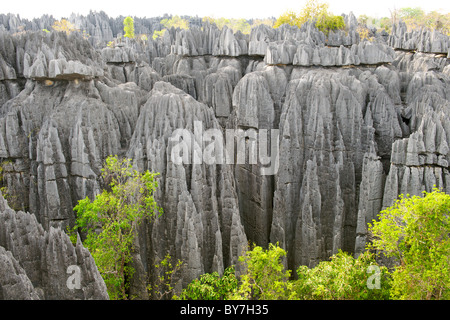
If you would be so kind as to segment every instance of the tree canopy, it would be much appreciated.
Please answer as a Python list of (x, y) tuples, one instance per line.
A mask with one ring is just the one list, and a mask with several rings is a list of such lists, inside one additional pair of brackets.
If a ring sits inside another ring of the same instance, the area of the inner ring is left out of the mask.
[(291, 10), (287, 11), (278, 18), (275, 23), (273, 27), (277, 28), (284, 24), (294, 25), (300, 27), (305, 23), (309, 21), (315, 21), (317, 28), (321, 31), (327, 34), (331, 30), (344, 29), (345, 25), (343, 17), (334, 15), (329, 11), (329, 5), (326, 3), (322, 3), (317, 0), (308, 0), (304, 7), (297, 13)]
[(73, 24), (69, 21), (66, 19), (62, 19), (59, 21), (55, 21), (52, 27), (54, 31), (64, 32), (68, 34), (73, 33), (71, 32), (77, 31), (77, 29), (74, 24)]
[(370, 249), (375, 249), (388, 257), (395, 258), (399, 264), (392, 273), (393, 281), (391, 297), (401, 299), (450, 299), (450, 196), (436, 189), (430, 193), (424, 192), (424, 196), (402, 197), (392, 206), (381, 212), (379, 221), (375, 221), (369, 227), (369, 231), (373, 234), (374, 240), (369, 246)]
[(125, 35), (123, 36), (129, 38), (133, 38), (135, 37), (134, 22), (133, 18), (129, 16), (127, 16), (124, 20), (123, 22)]

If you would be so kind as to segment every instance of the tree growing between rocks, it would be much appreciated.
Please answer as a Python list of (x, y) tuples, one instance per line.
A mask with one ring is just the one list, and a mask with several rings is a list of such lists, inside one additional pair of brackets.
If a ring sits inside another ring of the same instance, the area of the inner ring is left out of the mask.
[(91, 253), (108, 289), (108, 293), (111, 299), (129, 299), (127, 290), (134, 271), (131, 266), (133, 249), (137, 234), (137, 228), (142, 221), (152, 218), (163, 213), (154, 200), (153, 194), (158, 186), (156, 179), (157, 174), (147, 171), (141, 173), (133, 169), (130, 159), (119, 160), (117, 156), (111, 156), (106, 159), (106, 163), (102, 171), (102, 177), (109, 187), (91, 201), (88, 197), (80, 201), (74, 209), (77, 213), (77, 218), (75, 230), (79, 228), (82, 232), (87, 233), (84, 243)]
[(430, 193), (424, 192), (424, 197), (415, 196), (411, 197), (401, 197), (394, 205), (381, 212), (379, 221), (375, 221), (369, 225), (369, 230), (373, 235), (374, 239), (372, 243), (368, 245), (369, 249), (374, 249), (382, 254), (396, 259), (398, 264), (392, 273), (393, 282), (390, 296), (395, 299), (450, 299), (450, 196), (436, 189)]
[[(400, 197), (396, 203), (379, 214), (379, 220), (368, 225), (372, 238), (371, 243), (367, 245), (367, 250), (356, 258), (341, 250), (327, 261), (322, 261), (312, 268), (300, 265), (297, 270), (297, 279), (292, 279), (290, 270), (286, 270), (282, 262), (287, 252), (277, 245), (269, 244), (268, 250), (257, 246), (238, 259), (245, 265), (246, 270), (239, 278), (230, 273), (230, 267), (221, 278), (217, 273), (203, 275), (189, 284), (178, 298), (183, 299), (269, 299), (330, 300), (367, 300), (402, 299), (419, 300), (426, 299), (445, 300), (450, 299), (450, 196), (436, 189), (431, 193), (424, 192), (424, 196)], [(386, 261), (386, 257), (393, 260), (394, 266), (389, 268), (378, 261)]]
[(54, 31), (64, 32), (67, 34), (69, 34), (75, 31), (77, 31), (77, 29), (74, 24), (73, 24), (69, 21), (65, 19), (61, 19), (60, 21), (55, 21), (52, 27)]
[(344, 29), (345, 25), (343, 17), (334, 15), (330, 12), (328, 10), (329, 5), (326, 3), (322, 3), (316, 0), (308, 0), (304, 7), (303, 7), (299, 13), (292, 11), (287, 11), (278, 18), (274, 25), (275, 28), (277, 28), (284, 24), (294, 25), (300, 27), (305, 23), (309, 21), (315, 21), (316, 25), (318, 29), (326, 34), (328, 34), (330, 30)]
[(164, 29), (160, 30), (155, 30), (153, 34), (152, 38), (155, 39), (159, 37), (162, 37), (167, 30), (172, 28), (172, 27), (176, 29), (178, 28), (183, 29), (188, 29), (189, 27), (189, 21), (180, 17), (176, 15), (169, 19), (161, 19), (160, 24), (164, 26)]
[(129, 16), (127, 16), (124, 20), (123, 22), (125, 35), (123, 36), (129, 38), (133, 38), (135, 37), (134, 22), (133, 18)]

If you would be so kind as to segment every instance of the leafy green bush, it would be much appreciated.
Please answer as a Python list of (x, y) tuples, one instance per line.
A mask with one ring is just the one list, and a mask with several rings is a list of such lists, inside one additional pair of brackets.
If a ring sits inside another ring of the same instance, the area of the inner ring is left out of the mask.
[(155, 30), (152, 36), (153, 40), (155, 40), (160, 37), (163, 37), (164, 33), (168, 30), (166, 29), (165, 29), (158, 31), (159, 30)]
[(159, 22), (166, 28), (169, 29), (173, 27), (176, 29), (177, 28), (184, 29), (188, 29), (189, 27), (189, 21), (185, 19), (183, 19), (176, 15), (177, 16), (174, 16), (170, 19), (163, 19)]
[(238, 280), (235, 275), (235, 270), (234, 266), (227, 267), (221, 277), (217, 272), (203, 274), (199, 278), (192, 281), (182, 292), (179, 297), (175, 297), (176, 299), (185, 300), (224, 300), (229, 299), (238, 286)]
[(391, 298), (398, 299), (450, 299), (450, 196), (436, 189), (430, 193), (424, 192), (424, 197), (415, 196), (408, 198), (401, 197), (394, 205), (381, 212), (379, 221), (374, 221), (369, 226), (369, 231), (374, 235), (374, 240), (368, 247), (372, 249), (380, 250), (385, 256), (395, 258), (399, 262), (392, 274), (393, 280)]
[(287, 24), (294, 25), (300, 27), (305, 23), (309, 21), (315, 21), (318, 29), (326, 34), (328, 34), (330, 30), (344, 29), (345, 25), (344, 20), (342, 16), (336, 16), (328, 11), (328, 4), (319, 2), (316, 0), (308, 0), (305, 5), (299, 13), (292, 11), (287, 11), (278, 18), (274, 25), (275, 28), (287, 23)]
[(162, 213), (162, 209), (158, 207), (152, 196), (158, 185), (155, 179), (157, 174), (147, 171), (143, 173), (133, 170), (130, 159), (119, 161), (117, 156), (111, 156), (106, 159), (106, 164), (102, 171), (102, 178), (109, 183), (109, 190), (105, 190), (92, 201), (87, 197), (79, 202), (74, 209), (77, 213), (75, 230), (79, 229), (87, 234), (84, 244), (89, 250), (94, 259), (99, 271), (107, 285), (108, 293), (111, 299), (127, 299), (128, 280), (132, 277), (134, 271), (131, 266), (133, 245), (135, 240), (137, 226), (146, 218), (152, 218), (158, 213)]
[(175, 284), (180, 280), (179, 277), (177, 282), (174, 278), (177, 278), (177, 273), (181, 270), (183, 266), (183, 262), (179, 259), (174, 266), (171, 262), (172, 258), (169, 253), (165, 256), (159, 263), (154, 264), (154, 271), (158, 275), (156, 283), (152, 285), (148, 285), (147, 289), (149, 292), (150, 297), (154, 297), (158, 300), (161, 300), (171, 296), (175, 290)]
[(247, 272), (241, 276), (241, 282), (239, 287), (233, 296), (233, 299), (257, 299), (266, 300), (289, 299), (295, 298), (292, 291), (293, 283), (288, 281), (291, 274), (291, 270), (286, 270), (281, 260), (286, 255), (286, 251), (277, 245), (270, 243), (267, 251), (261, 247), (257, 246), (251, 250), (247, 251), (245, 256), (240, 257), (239, 260), (245, 264), (247, 268)]
[(329, 31), (334, 30), (343, 29), (345, 28), (345, 24), (344, 20), (342, 16), (337, 16), (329, 14), (326, 12), (321, 15), (318, 16), (316, 23), (316, 27), (321, 31), (328, 35)]
[(134, 22), (133, 18), (129, 16), (127, 16), (124, 20), (123, 22), (125, 35), (123, 36), (129, 38), (133, 38), (135, 37)]
[(378, 266), (374, 259), (374, 255), (367, 251), (361, 255), (356, 259), (347, 253), (340, 251), (331, 257), (331, 261), (322, 261), (315, 267), (311, 269), (305, 266), (300, 266), (297, 270), (298, 278), (295, 282), (294, 289), (299, 299), (310, 300), (345, 300), (389, 299), (390, 277), (387, 268), (382, 266)]

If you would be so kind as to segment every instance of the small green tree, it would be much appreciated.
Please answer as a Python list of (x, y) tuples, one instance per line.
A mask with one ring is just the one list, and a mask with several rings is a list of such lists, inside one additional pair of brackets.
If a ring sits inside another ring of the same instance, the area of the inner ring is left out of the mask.
[(235, 269), (233, 265), (225, 269), (224, 273), (221, 277), (218, 272), (208, 273), (202, 275), (197, 279), (193, 280), (182, 292), (179, 297), (175, 297), (175, 299), (186, 300), (229, 300), (237, 288), (238, 284), (238, 280), (235, 274)]
[(386, 267), (380, 266), (375, 262), (374, 255), (367, 251), (362, 254), (356, 259), (347, 253), (340, 251), (331, 257), (331, 261), (322, 261), (315, 267), (310, 269), (306, 266), (300, 266), (297, 270), (298, 278), (295, 282), (294, 289), (297, 293), (298, 299), (311, 300), (364, 300), (373, 299), (377, 300), (389, 298), (390, 282), (390, 275)]
[(185, 19), (183, 19), (176, 15), (177, 16), (174, 16), (170, 19), (163, 19), (159, 22), (166, 28), (169, 29), (173, 27), (175, 28), (188, 29), (189, 27), (189, 21)]
[(163, 37), (164, 33), (169, 29), (173, 27), (176, 28), (184, 29), (188, 29), (189, 27), (189, 21), (185, 19), (183, 19), (178, 16), (173, 16), (172, 18), (168, 19), (161, 19), (160, 24), (164, 26), (164, 29), (163, 29), (159, 31), (155, 30), (152, 36), (154, 40), (158, 38)]
[(300, 27), (305, 23), (309, 21), (315, 21), (318, 29), (326, 34), (328, 34), (330, 30), (344, 29), (345, 25), (344, 20), (342, 16), (336, 16), (328, 11), (329, 4), (320, 2), (317, 0), (308, 0), (304, 6), (299, 13), (292, 11), (287, 11), (278, 18), (274, 25), (275, 28), (287, 23), (287, 24), (294, 25)]
[(164, 34), (167, 30), (168, 29), (164, 29), (159, 31), (157, 30), (155, 30), (152, 36), (153, 40), (157, 40), (156, 39), (164, 36)]
[(157, 274), (156, 281), (155, 285), (148, 285), (147, 289), (149, 292), (150, 297), (154, 297), (158, 300), (162, 300), (170, 297), (174, 293), (176, 282), (177, 273), (182, 269), (183, 263), (181, 260), (178, 260), (174, 266), (171, 262), (172, 258), (170, 254), (166, 254), (166, 256), (159, 262), (154, 265), (154, 269)]
[(241, 276), (241, 282), (239, 287), (232, 298), (235, 299), (260, 299), (264, 300), (291, 299), (295, 298), (295, 293), (292, 289), (294, 284), (289, 281), (291, 270), (286, 270), (281, 260), (286, 255), (286, 251), (277, 245), (270, 243), (268, 249), (266, 250), (256, 245), (252, 250), (247, 251), (245, 256), (239, 257), (239, 261), (243, 262), (247, 268), (247, 272)]
[(132, 168), (130, 159), (119, 160), (117, 156), (111, 156), (106, 159), (106, 163), (102, 171), (102, 177), (108, 184), (108, 188), (98, 195), (91, 201), (88, 197), (78, 202), (74, 209), (77, 213), (76, 228), (87, 234), (84, 244), (89, 250), (105, 282), (111, 299), (127, 299), (127, 288), (134, 271), (130, 265), (132, 254), (133, 246), (137, 232), (136, 227), (146, 218), (151, 218), (162, 213), (162, 209), (158, 207), (153, 197), (154, 192), (158, 186), (155, 178), (157, 174), (147, 171), (140, 173)]
[(134, 25), (134, 21), (132, 17), (128, 16), (123, 21), (125, 35), (123, 36), (129, 38), (134, 38), (135, 36)]
[(75, 31), (78, 31), (74, 24), (73, 24), (69, 21), (66, 19), (62, 19), (59, 21), (55, 21), (53, 25), (52, 26), (53, 30), (61, 32), (66, 32), (64, 33), (69, 34)]
[(394, 205), (382, 211), (379, 216), (379, 221), (373, 221), (373, 224), (369, 224), (369, 231), (373, 234), (374, 240), (367, 248), (378, 250), (388, 257), (395, 257), (399, 264), (392, 273), (393, 281), (391, 293), (391, 297), (397, 299), (450, 299), (450, 196), (436, 189), (430, 193), (424, 192), (424, 197), (401, 197)]

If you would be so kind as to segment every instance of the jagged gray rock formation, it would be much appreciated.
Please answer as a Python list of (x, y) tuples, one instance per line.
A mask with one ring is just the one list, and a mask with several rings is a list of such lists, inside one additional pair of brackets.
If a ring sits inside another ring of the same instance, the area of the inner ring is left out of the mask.
[[(245, 251), (247, 239), (240, 221), (239, 209), (232, 172), (228, 166), (223, 166), (225, 155), (224, 141), (216, 135), (221, 134), (220, 127), (212, 111), (205, 105), (196, 101), (193, 97), (165, 82), (156, 82), (147, 103), (142, 108), (127, 155), (133, 159), (138, 169), (159, 172), (159, 187), (156, 198), (158, 202), (163, 208), (164, 214), (147, 227), (148, 234), (143, 236), (140, 250), (146, 250), (148, 268), (168, 253), (175, 258), (184, 261), (186, 270), (183, 279), (183, 286), (205, 272), (223, 272), (224, 265), (237, 264), (238, 257)], [(209, 144), (202, 132), (209, 132), (215, 134), (214, 150), (215, 162), (209, 165), (201, 160), (207, 157), (205, 146)], [(183, 157), (184, 162), (179, 164), (174, 157)], [(180, 137), (183, 137), (184, 144), (180, 145)], [(177, 130), (183, 130), (176, 135)]]
[(7, 251), (2, 247), (0, 247), (0, 265), (1, 269), (0, 278), (0, 300), (38, 300), (39, 296), (32, 284), (30, 280), (26, 275), (26, 273), (17, 260), (12, 256), (11, 252)]
[(338, 248), (349, 250), (354, 246), (356, 219), (356, 202), (353, 196), (360, 181), (362, 159), (370, 140), (365, 140), (369, 134), (369, 125), (364, 118), (362, 105), (365, 101), (366, 89), (361, 81), (348, 75), (346, 71), (311, 70), (299, 77), (290, 81), (280, 120), (280, 168), (275, 178), (274, 209), (270, 240), (281, 244), (288, 249), (288, 266), (301, 264), (312, 265), (336, 252)]
[[(343, 46), (337, 47), (328, 47), (322, 46), (315, 47), (301, 43), (295, 50), (291, 59), (285, 60), (283, 64), (292, 64), (300, 66), (332, 66), (367, 65), (373, 65), (393, 62), (395, 58), (394, 50), (385, 44), (380, 42), (376, 43), (367, 41), (352, 45), (349, 49)], [(272, 64), (282, 63), (278, 60), (268, 60), (267, 63)]]
[[(90, 13), (87, 17), (72, 15), (69, 19), (91, 36), (86, 41), (81, 34), (47, 33), (40, 31), (53, 23), (52, 16), (28, 24), (14, 15), (0, 15), (0, 154), (3, 165), (3, 186), (7, 187), (9, 206), (32, 214), (17, 213), (16, 221), (10, 214), (0, 223), (0, 263), (6, 271), (0, 274), (4, 298), (70, 298), (69, 293), (54, 291), (56, 284), (37, 279), (17, 251), (5, 243), (13, 219), (18, 226), (18, 217), (40, 231), (38, 236), (54, 240), (57, 254), (49, 253), (52, 258), (68, 261), (74, 256), (61, 231), (75, 223), (73, 208), (80, 198), (93, 197), (104, 187), (100, 172), (104, 159), (111, 154), (131, 157), (137, 169), (159, 172), (159, 188), (155, 196), (164, 212), (162, 216), (142, 225), (134, 253), (134, 265), (137, 271), (130, 290), (139, 298), (146, 298), (145, 281), (156, 281), (153, 266), (169, 253), (174, 261), (182, 259), (185, 267), (179, 273), (177, 291), (204, 272), (222, 271), (231, 264), (237, 264), (249, 241), (264, 246), (277, 241), (288, 253), (285, 265), (294, 271), (301, 263), (312, 267), (341, 249), (358, 255), (363, 251), (368, 238), (367, 224), (402, 193), (419, 194), (436, 186), (449, 192), (450, 86), (447, 36), (425, 30), (407, 32), (403, 24), (396, 25), (389, 37), (373, 32), (375, 41), (360, 41), (355, 15), (344, 15), (347, 30), (323, 34), (310, 22), (300, 28), (284, 25), (276, 29), (261, 24), (246, 35), (205, 23), (183, 30), (172, 28), (156, 39), (115, 39), (121, 32), (121, 20), (109, 18), (103, 13)], [(162, 28), (158, 19), (135, 19), (136, 33), (150, 34)], [(54, 272), (59, 282), (66, 276), (61, 263)], [(36, 273), (47, 274), (45, 265), (35, 265)], [(92, 290), (81, 298), (96, 297)]]
[[(0, 263), (2, 267), (0, 271), (0, 298), (5, 299), (108, 299), (106, 287), (88, 250), (83, 247), (79, 237), (76, 246), (72, 245), (68, 235), (61, 229), (52, 227), (45, 231), (34, 215), (20, 211), (16, 212), (9, 208), (2, 195), (0, 195)], [(79, 279), (69, 278), (73, 275)]]
[(423, 28), (419, 30), (415, 30), (408, 32), (406, 25), (403, 21), (399, 21), (399, 23), (394, 25), (391, 34), (388, 39), (388, 44), (395, 49), (412, 50), (416, 50), (420, 52), (435, 53), (442, 53), (447, 54), (449, 51), (449, 37), (435, 30), (431, 31)]

